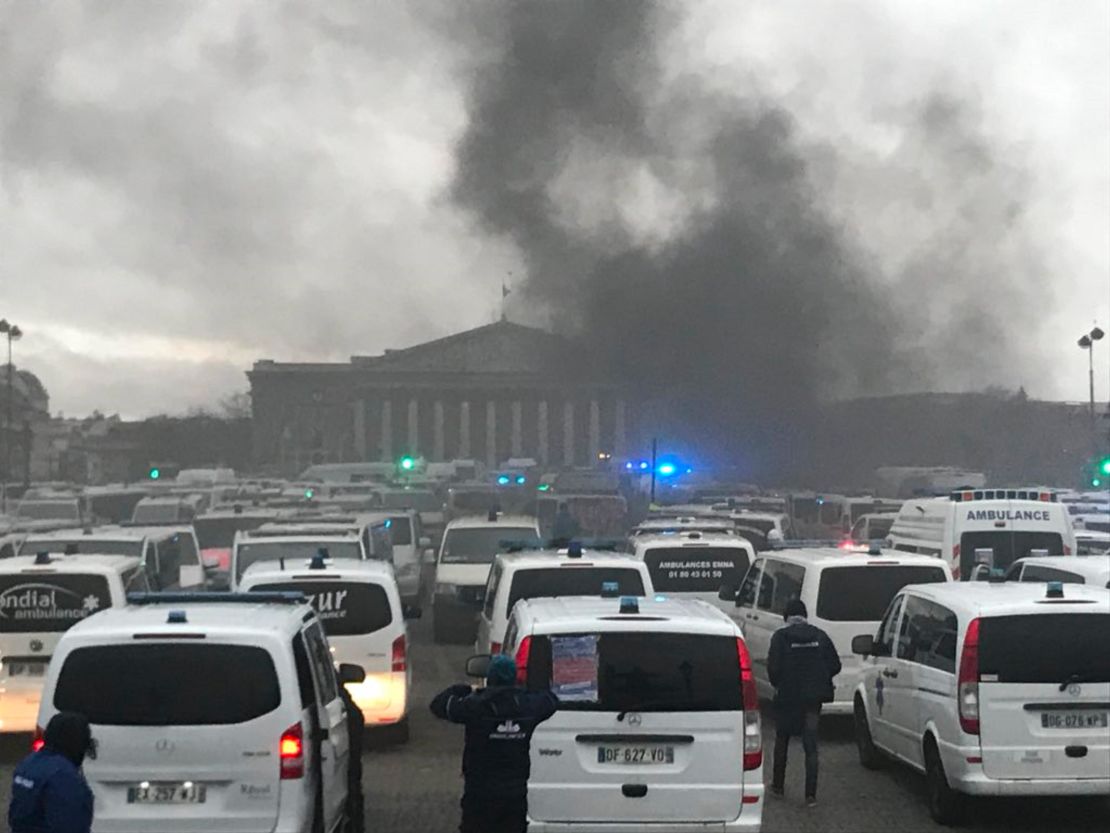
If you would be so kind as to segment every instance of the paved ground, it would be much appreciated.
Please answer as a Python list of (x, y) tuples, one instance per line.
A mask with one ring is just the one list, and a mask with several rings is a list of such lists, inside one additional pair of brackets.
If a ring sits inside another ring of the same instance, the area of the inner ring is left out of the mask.
[[(433, 646), (429, 618), (411, 624), (413, 643), (411, 656), (416, 680), (410, 742), (403, 746), (371, 745), (364, 758), (368, 830), (377, 833), (451, 833), (457, 826), (457, 802), (461, 789), (459, 766), (462, 731), (432, 718), (425, 704), (438, 689), (461, 679), (461, 669), (469, 650), (464, 646)], [(912, 833), (943, 830), (928, 818), (923, 798), (923, 778), (896, 766), (880, 772), (867, 772), (858, 765), (849, 722), (826, 723), (822, 728), (820, 806), (812, 811), (801, 806), (801, 749), (795, 745), (790, 765), (787, 798), (781, 802), (771, 801), (764, 814), (765, 832), (824, 831), (850, 833)], [(966, 830), (975, 833), (1055, 833), (1059, 831), (1104, 831), (1110, 828), (1110, 803), (1104, 800), (978, 801)], [(28, 738), (7, 738), (0, 745), (0, 800), (6, 809), (13, 763), (27, 749)]]

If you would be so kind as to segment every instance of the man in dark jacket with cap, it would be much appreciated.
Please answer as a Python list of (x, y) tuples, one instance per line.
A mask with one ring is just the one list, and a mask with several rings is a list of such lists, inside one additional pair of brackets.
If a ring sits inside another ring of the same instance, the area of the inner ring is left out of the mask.
[(60, 712), (50, 720), (44, 734), (44, 746), (20, 762), (14, 773), (8, 819), (11, 833), (90, 833), (93, 815), (93, 795), (80, 769), (86, 755), (93, 747), (89, 724), (83, 716), (72, 712)]
[(801, 735), (805, 754), (805, 796), (807, 806), (815, 807), (818, 770), (818, 722), (822, 703), (831, 702), (834, 696), (833, 678), (841, 671), (841, 663), (833, 642), (823, 630), (808, 623), (806, 607), (800, 599), (794, 599), (787, 603), (784, 614), (786, 625), (775, 632), (771, 640), (768, 657), (768, 678), (777, 691), (774, 698), (776, 731), (773, 765), (772, 795), (783, 797), (788, 748), (790, 736)]
[(466, 731), (463, 759), (464, 788), (460, 833), (524, 833), (527, 829), (527, 785), (530, 772), (530, 741), (535, 728), (554, 714), (558, 705), (557, 697), (549, 691), (530, 692), (516, 685), (517, 671), (515, 661), (510, 656), (500, 655), (492, 658), (487, 674), (487, 688), (474, 691), (466, 684), (452, 685), (435, 697), (429, 708), (439, 718), (465, 725)]

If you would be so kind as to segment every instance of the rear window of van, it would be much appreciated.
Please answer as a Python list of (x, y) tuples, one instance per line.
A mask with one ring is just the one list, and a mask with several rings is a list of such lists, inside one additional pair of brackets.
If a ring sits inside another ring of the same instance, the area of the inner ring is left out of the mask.
[(112, 606), (108, 579), (101, 575), (60, 573), (22, 573), (0, 575), (0, 633), (62, 632), (93, 613)]
[(254, 585), (251, 591), (302, 591), (316, 610), (326, 633), (330, 636), (344, 636), (370, 634), (386, 627), (393, 622), (393, 613), (387, 593), (381, 585), (363, 582), (323, 581), (305, 581)]
[(597, 634), (571, 634), (534, 637), (529, 655), (528, 687), (533, 690), (552, 689), (560, 698), (561, 710), (597, 711), (676, 712), (741, 711), (742, 707), (737, 641), (733, 637), (678, 633), (636, 632), (612, 632)]
[(995, 675), (999, 683), (1050, 683), (1061, 684), (1074, 677), (1075, 682), (1110, 683), (1110, 613), (1075, 613), (1046, 614), (988, 617), (980, 619), (979, 646), (980, 679), (986, 681), (988, 675)]
[(599, 596), (604, 582), (616, 582), (620, 595), (643, 596), (645, 591), (639, 570), (626, 567), (568, 567), (517, 570), (513, 575), (506, 611), (511, 611), (517, 601), (539, 597), (582, 596)]
[(822, 572), (819, 585), (816, 617), (827, 621), (880, 622), (892, 598), (906, 585), (941, 582), (946, 580), (945, 569), (939, 562), (937, 566), (865, 565), (846, 567), (830, 567)]
[(280, 687), (274, 663), (268, 651), (257, 646), (218, 644), (189, 644), (160, 642), (144, 644), (119, 644), (80, 648), (67, 655), (54, 692), (54, 708), (84, 714), (92, 724), (127, 726), (225, 725), (243, 723), (274, 711), (281, 703)]
[(648, 567), (655, 590), (662, 592), (717, 592), (722, 585), (728, 584), (735, 587), (739, 584), (747, 570), (749, 563), (746, 551), (735, 547), (671, 547), (646, 550), (644, 560)]

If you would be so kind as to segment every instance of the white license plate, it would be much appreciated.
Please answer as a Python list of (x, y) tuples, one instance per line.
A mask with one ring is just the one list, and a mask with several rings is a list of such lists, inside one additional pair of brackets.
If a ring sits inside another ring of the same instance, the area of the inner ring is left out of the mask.
[(1041, 712), (1041, 728), (1066, 729), (1107, 728), (1110, 723), (1107, 712), (1091, 711), (1061, 711), (1057, 712)]
[(204, 785), (191, 782), (175, 783), (148, 783), (144, 783), (128, 788), (128, 803), (135, 804), (193, 804), (204, 803), (206, 795), (206, 789)]
[(16, 677), (16, 676), (43, 677), (45, 674), (47, 663), (43, 662), (11, 662), (7, 664), (9, 676)]
[(597, 750), (598, 764), (637, 765), (658, 765), (674, 763), (674, 746), (626, 746), (600, 746)]

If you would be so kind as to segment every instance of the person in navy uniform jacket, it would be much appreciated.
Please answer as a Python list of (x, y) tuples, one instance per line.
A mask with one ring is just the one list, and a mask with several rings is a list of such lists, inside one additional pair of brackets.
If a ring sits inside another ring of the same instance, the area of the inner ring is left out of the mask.
[(44, 745), (21, 762), (14, 772), (8, 818), (11, 833), (90, 833), (93, 817), (93, 796), (81, 769), (85, 757), (94, 747), (88, 722), (84, 716), (70, 712), (60, 712), (50, 720), (44, 734)]
[(475, 691), (465, 684), (450, 686), (435, 697), (429, 706), (436, 717), (466, 726), (463, 759), (464, 793), (461, 803), (462, 813), (460, 833), (524, 833), (527, 829), (527, 787), (530, 770), (530, 745), (532, 734), (538, 725), (552, 716), (558, 707), (558, 698), (550, 691), (528, 691), (516, 685), (517, 670), (515, 661), (505, 654), (492, 658), (487, 674), (487, 687)]

